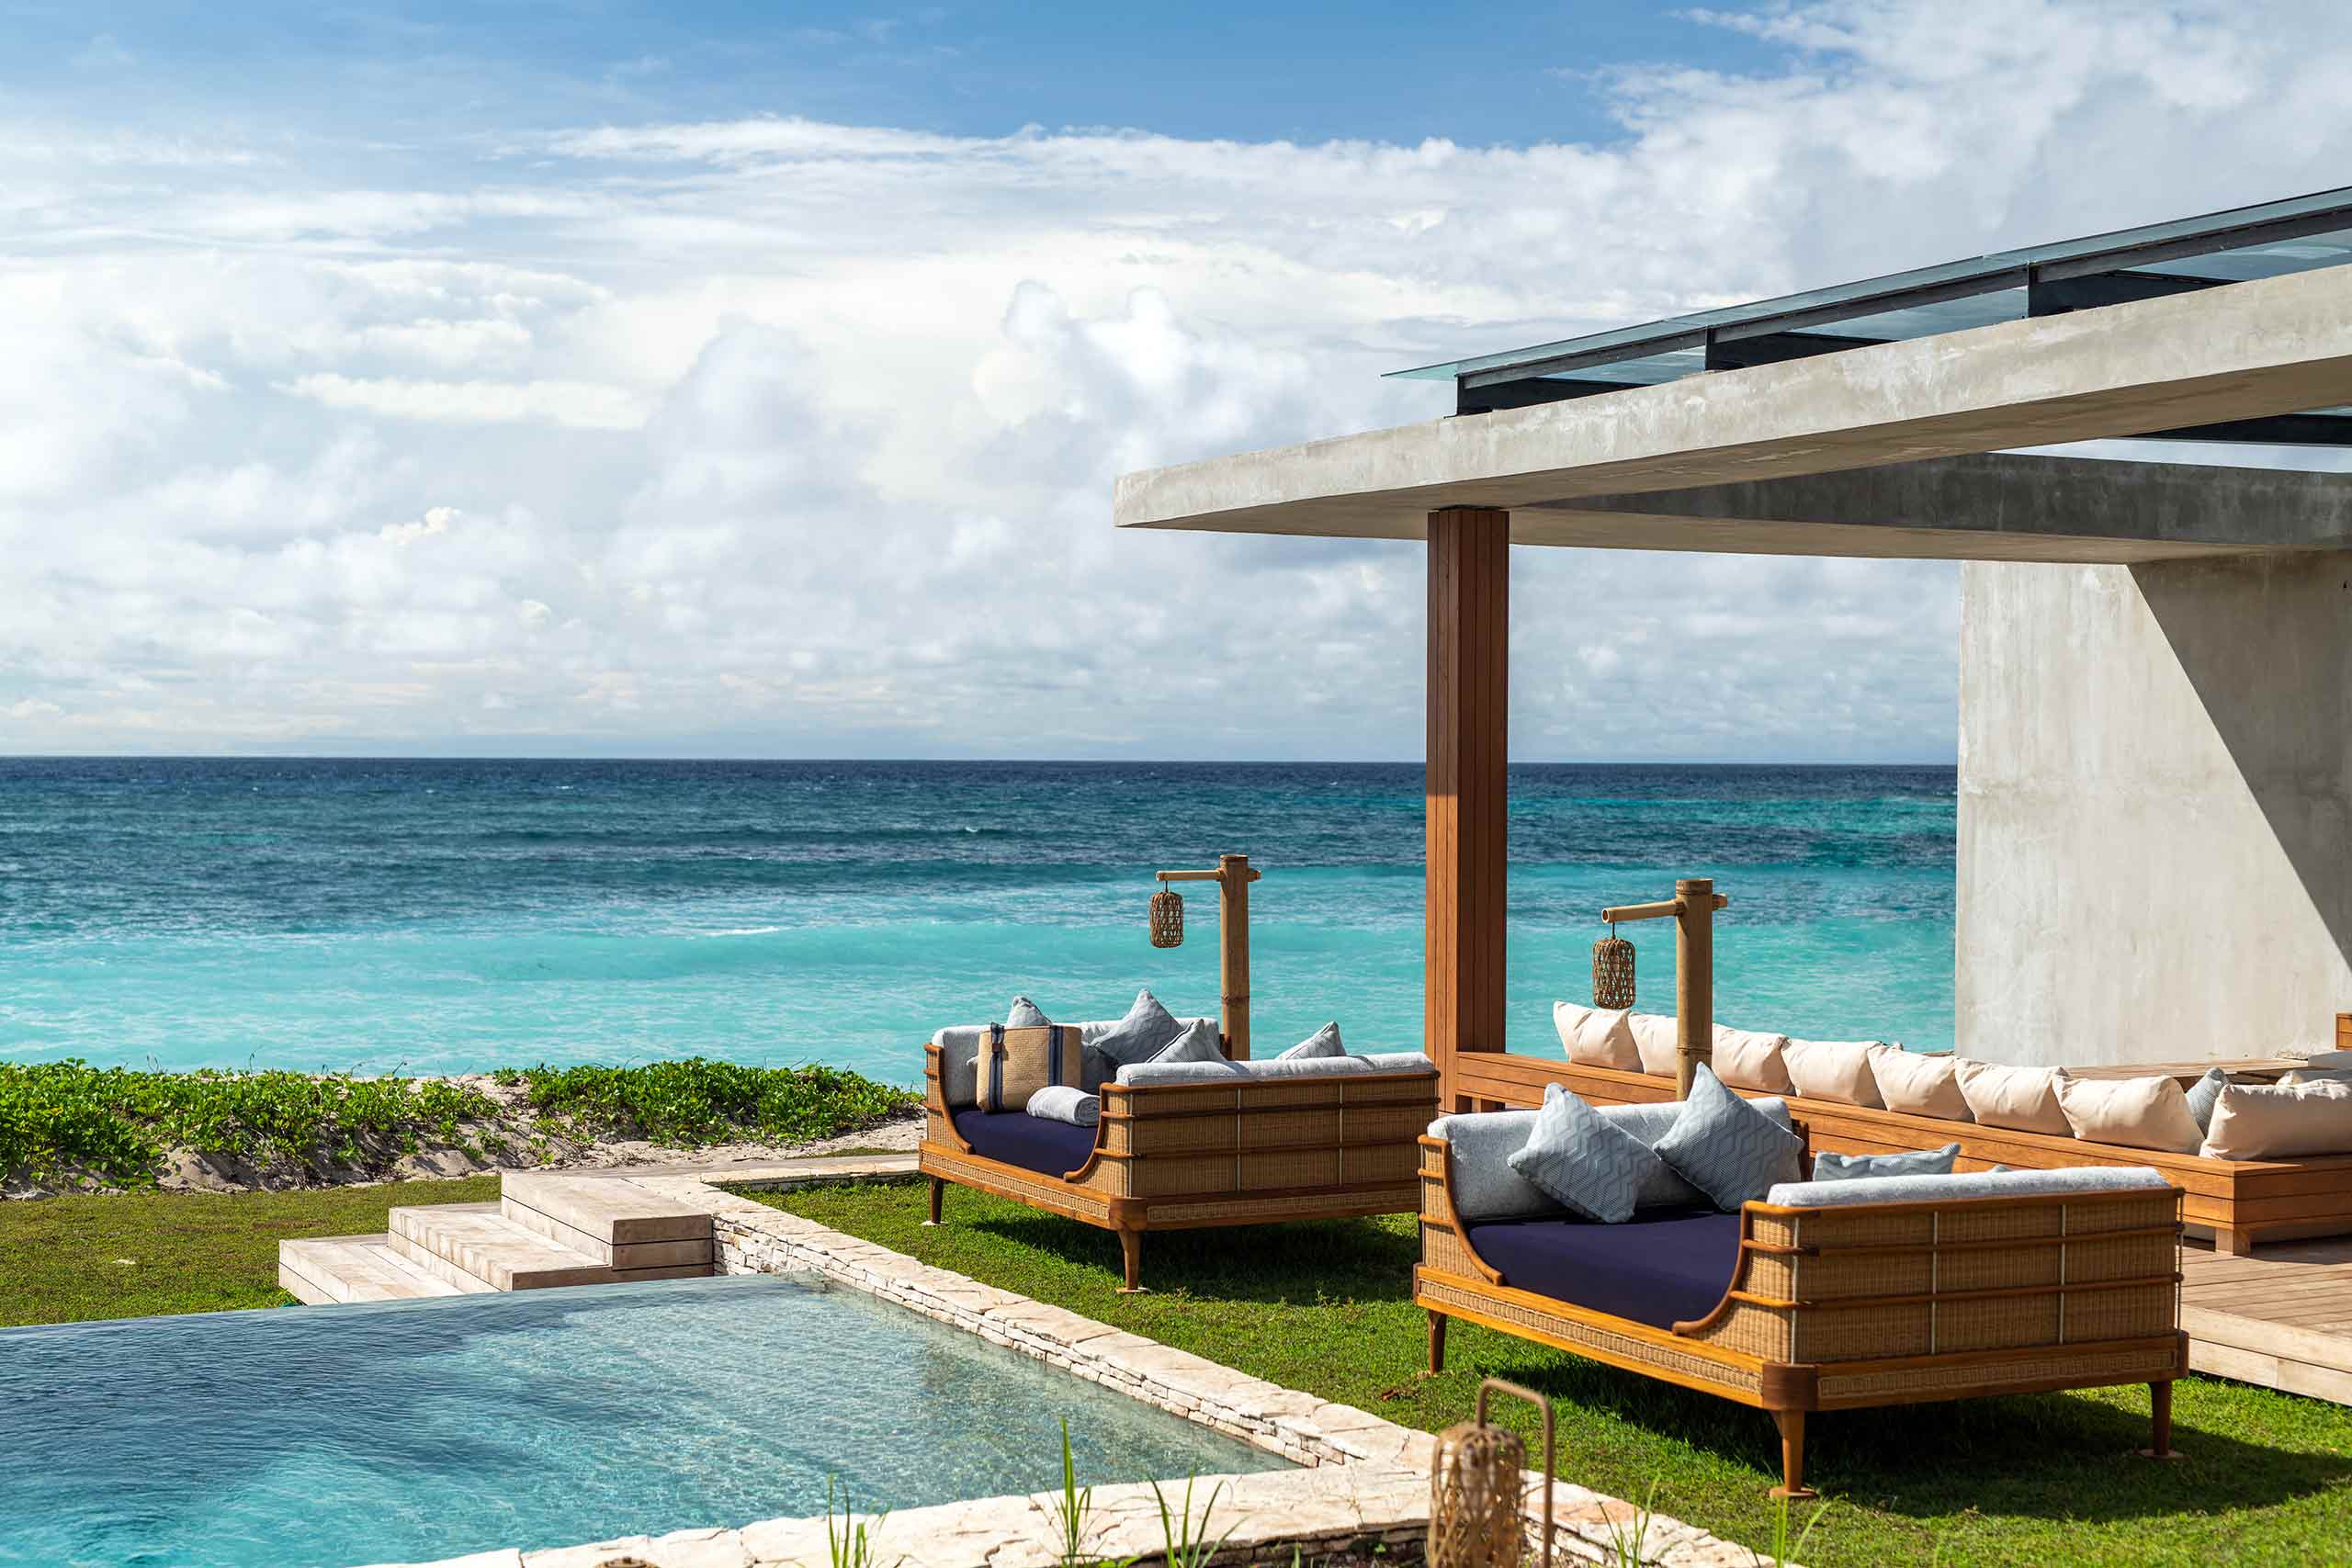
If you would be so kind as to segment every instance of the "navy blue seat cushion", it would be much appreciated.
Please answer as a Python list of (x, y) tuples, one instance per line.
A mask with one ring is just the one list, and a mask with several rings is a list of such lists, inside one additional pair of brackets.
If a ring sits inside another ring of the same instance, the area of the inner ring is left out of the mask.
[(953, 1112), (953, 1125), (977, 1155), (1057, 1178), (1075, 1171), (1087, 1163), (1094, 1145), (1096, 1128), (1034, 1117), (1021, 1111), (990, 1112), (974, 1107)]
[(1741, 1216), (1707, 1208), (1641, 1210), (1631, 1220), (1611, 1224), (1566, 1217), (1508, 1220), (1469, 1224), (1464, 1236), (1476, 1255), (1501, 1272), (1506, 1285), (1661, 1328), (1702, 1318), (1723, 1300), (1736, 1269)]

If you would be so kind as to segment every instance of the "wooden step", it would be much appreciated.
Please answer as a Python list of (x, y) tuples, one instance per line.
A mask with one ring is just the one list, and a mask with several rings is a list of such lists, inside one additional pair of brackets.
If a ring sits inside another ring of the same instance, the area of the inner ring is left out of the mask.
[(709, 1242), (714, 1232), (709, 1213), (690, 1208), (623, 1178), (579, 1176), (540, 1172), (509, 1172), (501, 1179), (502, 1209), (511, 1217), (529, 1216), (562, 1226), (567, 1232), (608, 1247), (681, 1242)]
[(458, 1204), (393, 1209), (390, 1213), (390, 1245), (410, 1262), (453, 1285), (469, 1277), (498, 1292), (708, 1275), (712, 1270), (707, 1253), (699, 1261), (626, 1268), (575, 1249), (504, 1216), (499, 1204)]
[(440, 1297), (487, 1291), (492, 1287), (477, 1280), (463, 1286), (418, 1267), (393, 1248), (388, 1234), (280, 1241), (278, 1276), (280, 1286), (308, 1305)]

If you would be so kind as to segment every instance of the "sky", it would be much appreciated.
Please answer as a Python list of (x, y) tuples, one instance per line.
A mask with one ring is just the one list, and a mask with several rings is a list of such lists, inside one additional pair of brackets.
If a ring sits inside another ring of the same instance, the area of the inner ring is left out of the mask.
[[(1110, 488), (1122, 470), (1441, 416), (1449, 389), (1382, 372), (1973, 254), (2352, 183), (2352, 42), (2334, 5), (1860, 0), (1680, 10), (1646, 5), (1030, 6), (28, 5), (0, 4), (0, 752), (1413, 759), (1421, 754), (1422, 551), (1414, 545), (1114, 532)], [(1513, 562), (1512, 754), (1524, 760), (1949, 761), (1955, 750), (1957, 570), (1946, 564), (1522, 549)]]

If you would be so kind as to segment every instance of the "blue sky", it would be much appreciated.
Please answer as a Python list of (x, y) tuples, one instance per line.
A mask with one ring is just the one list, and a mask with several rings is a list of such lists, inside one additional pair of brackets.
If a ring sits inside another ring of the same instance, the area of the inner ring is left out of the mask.
[[(1702, 12), (1636, 6), (989, 8), (905, 12), (499, 5), (436, 9), (0, 4), (0, 751), (1414, 758), (1421, 751), (1422, 559), (1409, 545), (1114, 533), (1108, 498), (1122, 471), (1439, 416), (1445, 388), (1382, 380), (1384, 371), (1980, 252), (2344, 184), (2352, 166), (2352, 46), (2332, 0), (1804, 0)], [(1512, 752), (1524, 760), (1950, 760), (1955, 748), (1957, 572), (1948, 565), (1527, 549), (1514, 558)]]
[(1416, 141), (1432, 136), (1488, 144), (1611, 139), (1623, 134), (1593, 88), (1595, 74), (1636, 64), (1746, 71), (1777, 52), (1756, 38), (1671, 7), (1634, 4), (1280, 6), (1218, 4), (1171, 6), (956, 6), (885, 8), (766, 5), (7, 6), (11, 47), (0, 82), (35, 104), (91, 105), (150, 124), (191, 111), (296, 118), (316, 128), (356, 115), (412, 131), (495, 130), (524, 122), (564, 123), (685, 114), (708, 120), (774, 112), (962, 134), (998, 134), (1023, 125), (1132, 127), (1194, 139)]

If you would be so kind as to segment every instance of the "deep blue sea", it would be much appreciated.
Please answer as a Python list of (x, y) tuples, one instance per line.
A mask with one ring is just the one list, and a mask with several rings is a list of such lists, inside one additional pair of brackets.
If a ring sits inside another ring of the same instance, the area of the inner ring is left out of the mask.
[[(1145, 984), (1180, 1012), (1216, 1011), (1215, 888), (1192, 889), (1185, 946), (1155, 951), (1145, 935), (1152, 872), (1246, 852), (1266, 873), (1252, 891), (1255, 1028), (1261, 1055), (1336, 1018), (1353, 1050), (1419, 1046), (1423, 774), (1419, 765), (0, 759), (0, 1059), (434, 1072), (706, 1054), (774, 1065), (819, 1060), (906, 1083), (920, 1077), (919, 1043), (942, 1022), (987, 1021), (1024, 991), (1057, 1019), (1115, 1016)], [(1676, 875), (1712, 875), (1732, 902), (1718, 924), (1718, 1018), (1819, 1038), (1894, 1038), (1927, 1049), (1952, 1043), (1955, 773), (1951, 767), (1525, 766), (1512, 769), (1510, 1044), (1554, 1052), (1550, 1002), (1587, 997), (1599, 907), (1668, 896)], [(1645, 1009), (1672, 1011), (1672, 931), (1664, 923), (1633, 926)]]

